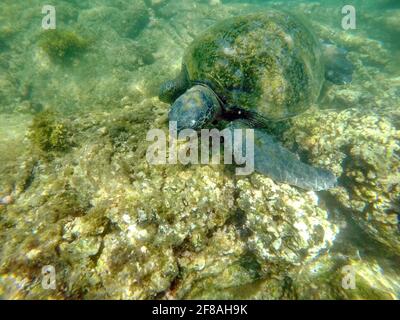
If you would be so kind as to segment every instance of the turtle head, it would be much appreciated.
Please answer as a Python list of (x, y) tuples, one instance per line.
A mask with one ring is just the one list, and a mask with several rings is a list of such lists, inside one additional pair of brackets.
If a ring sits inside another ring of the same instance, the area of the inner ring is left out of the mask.
[(198, 130), (215, 120), (221, 111), (221, 106), (215, 93), (209, 87), (201, 85), (196, 85), (189, 89), (174, 102), (169, 113), (169, 121), (175, 121), (177, 124), (177, 130), (179, 131), (183, 129), (191, 129)]
[(347, 52), (345, 49), (337, 47), (333, 44), (327, 43), (323, 43), (323, 54), (325, 62), (325, 78), (335, 84), (340, 85), (346, 84), (352, 82), (352, 76), (354, 69), (353, 65), (347, 58)]

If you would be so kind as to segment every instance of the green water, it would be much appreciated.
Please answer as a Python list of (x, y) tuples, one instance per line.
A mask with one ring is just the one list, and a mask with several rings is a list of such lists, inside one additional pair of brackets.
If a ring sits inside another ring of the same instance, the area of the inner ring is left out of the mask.
[[(341, 13), (346, 1), (113, 0), (53, 1), (55, 29), (45, 30), (52, 21), (42, 1), (1, 0), (0, 7), (0, 297), (4, 299), (342, 299), (398, 299), (400, 295), (400, 58), (400, 6), (397, 0), (353, 1), (355, 28), (345, 29), (342, 22), (348, 13)], [(299, 155), (304, 162), (329, 170), (338, 177), (338, 186), (321, 192), (306, 191), (255, 173), (249, 176), (236, 176), (231, 165), (151, 165), (145, 160), (149, 144), (146, 137), (148, 130), (158, 128), (167, 132), (169, 105), (158, 98), (159, 85), (179, 74), (185, 49), (207, 28), (227, 18), (270, 9), (289, 11), (302, 17), (316, 37), (345, 49), (354, 69), (352, 82), (341, 86), (324, 81), (319, 99), (303, 114), (269, 127), (284, 146)]]

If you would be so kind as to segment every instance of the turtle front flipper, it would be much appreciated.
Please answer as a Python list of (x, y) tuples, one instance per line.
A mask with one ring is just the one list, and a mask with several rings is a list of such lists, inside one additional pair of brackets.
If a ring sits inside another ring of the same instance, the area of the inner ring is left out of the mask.
[(322, 45), (323, 59), (325, 66), (325, 78), (331, 82), (338, 85), (349, 84), (352, 80), (352, 75), (354, 70), (354, 66), (348, 59), (346, 50), (335, 45), (331, 43), (323, 42)]
[[(269, 177), (275, 181), (289, 184), (303, 189), (316, 191), (325, 190), (335, 186), (337, 181), (335, 176), (330, 171), (320, 168), (314, 167), (300, 161), (297, 156), (285, 148), (270, 135), (261, 129), (254, 129), (254, 170)], [(244, 122), (240, 120), (230, 122), (230, 129), (243, 129), (244, 127)], [(242, 130), (242, 153), (246, 153), (246, 136)]]
[(166, 103), (172, 103), (189, 88), (190, 84), (185, 66), (182, 66), (181, 72), (179, 74), (175, 79), (164, 82), (161, 86), (159, 90), (159, 99)]

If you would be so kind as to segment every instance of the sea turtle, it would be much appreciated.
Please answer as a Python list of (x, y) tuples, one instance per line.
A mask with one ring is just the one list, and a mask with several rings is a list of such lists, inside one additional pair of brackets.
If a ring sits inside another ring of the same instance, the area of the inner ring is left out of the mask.
[(196, 38), (186, 51), (183, 59), (181, 72), (176, 79), (168, 81), (161, 86), (159, 96), (162, 101), (173, 104), (169, 113), (169, 121), (176, 121), (178, 130), (189, 128), (197, 130), (221, 120), (229, 120), (229, 127), (236, 128), (246, 126), (254, 129), (254, 164), (255, 170), (270, 177), (276, 181), (283, 182), (308, 190), (324, 190), (336, 185), (336, 177), (328, 170), (313, 167), (300, 161), (296, 155), (279, 144), (276, 138), (270, 135), (265, 128), (274, 121), (290, 118), (308, 109), (319, 97), (323, 81), (327, 79), (337, 84), (343, 84), (351, 81), (353, 67), (346, 57), (346, 52), (330, 43), (321, 42), (300, 19), (286, 12), (270, 10), (268, 11), (230, 18), (215, 25)]

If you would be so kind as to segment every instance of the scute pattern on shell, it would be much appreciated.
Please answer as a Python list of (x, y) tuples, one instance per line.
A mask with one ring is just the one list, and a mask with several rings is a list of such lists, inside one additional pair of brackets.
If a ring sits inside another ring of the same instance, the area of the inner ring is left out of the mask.
[(298, 114), (304, 111), (316, 100), (319, 95), (323, 81), (324, 70), (321, 60), (321, 54), (319, 42), (302, 22), (289, 14), (271, 10), (266, 12), (237, 17), (226, 20), (209, 29), (197, 38), (187, 50), (183, 60), (183, 64), (191, 81), (199, 81), (207, 84), (226, 102), (226, 107), (239, 106), (243, 108), (256, 110), (267, 118), (273, 120), (284, 119)]

